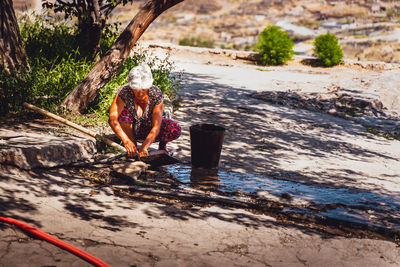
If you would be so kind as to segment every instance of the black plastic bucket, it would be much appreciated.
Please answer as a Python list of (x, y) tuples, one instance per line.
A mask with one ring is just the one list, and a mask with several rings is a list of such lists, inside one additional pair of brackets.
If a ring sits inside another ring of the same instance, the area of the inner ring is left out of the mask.
[(217, 167), (219, 162), (225, 132), (225, 128), (211, 124), (198, 124), (190, 126), (191, 155), (191, 162), (194, 167), (213, 168)]

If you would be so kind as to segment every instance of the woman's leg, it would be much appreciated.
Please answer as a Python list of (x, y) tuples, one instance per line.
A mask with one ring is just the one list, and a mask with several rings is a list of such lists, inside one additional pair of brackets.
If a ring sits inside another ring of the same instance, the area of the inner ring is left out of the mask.
[(160, 132), (156, 139), (159, 143), (159, 149), (162, 150), (166, 150), (166, 145), (167, 143), (176, 139), (180, 137), (181, 133), (181, 127), (178, 123), (171, 119), (167, 118), (163, 118), (161, 123), (161, 127)]
[(160, 140), (158, 149), (161, 150), (167, 150), (166, 145), (168, 143), (161, 141)]

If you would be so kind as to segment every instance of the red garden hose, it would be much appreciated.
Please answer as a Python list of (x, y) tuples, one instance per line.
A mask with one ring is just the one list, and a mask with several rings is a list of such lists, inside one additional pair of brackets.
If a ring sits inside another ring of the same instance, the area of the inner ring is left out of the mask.
[(40, 230), (20, 221), (12, 218), (6, 217), (0, 217), (0, 221), (12, 224), (42, 239), (55, 245), (72, 253), (95, 266), (104, 267), (109, 267), (109, 265), (101, 260), (84, 251), (77, 248), (54, 237), (48, 234), (41, 231)]

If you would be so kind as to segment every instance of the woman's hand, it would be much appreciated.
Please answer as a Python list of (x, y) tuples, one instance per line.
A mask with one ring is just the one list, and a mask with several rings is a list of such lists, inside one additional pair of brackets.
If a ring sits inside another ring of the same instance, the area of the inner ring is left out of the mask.
[(134, 143), (135, 139), (133, 135), (132, 128), (131, 130), (132, 125), (125, 125), (121, 122), (117, 121), (124, 108), (125, 104), (121, 98), (117, 94), (114, 99), (111, 105), (109, 115), (109, 124), (118, 137), (122, 140), (129, 156), (134, 156), (137, 154), (137, 150), (135, 142)]
[(147, 149), (143, 148), (143, 145), (140, 149), (139, 154), (139, 158), (148, 156), (149, 154)]
[(135, 144), (129, 139), (128, 140), (124, 142), (124, 147), (126, 148), (128, 155), (129, 156), (133, 156), (137, 154), (137, 149)]

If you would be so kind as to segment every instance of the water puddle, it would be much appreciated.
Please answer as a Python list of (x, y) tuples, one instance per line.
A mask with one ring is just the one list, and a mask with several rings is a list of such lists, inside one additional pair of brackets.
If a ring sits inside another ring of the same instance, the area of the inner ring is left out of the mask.
[(213, 169), (197, 169), (190, 166), (176, 165), (167, 167), (167, 171), (186, 186), (204, 190), (210, 190), (231, 193), (239, 192), (246, 194), (257, 195), (257, 197), (273, 201), (278, 201), (284, 203), (286, 207), (283, 212), (306, 213), (328, 218), (380, 227), (386, 229), (391, 229), (400, 232), (400, 196), (377, 193), (355, 188), (325, 188), (314, 185), (310, 185), (289, 181), (272, 179), (259, 175), (236, 173)]

